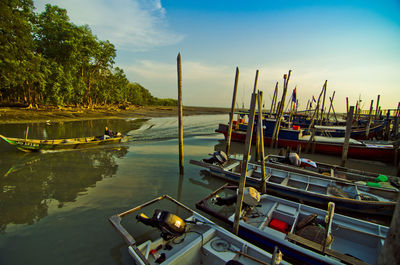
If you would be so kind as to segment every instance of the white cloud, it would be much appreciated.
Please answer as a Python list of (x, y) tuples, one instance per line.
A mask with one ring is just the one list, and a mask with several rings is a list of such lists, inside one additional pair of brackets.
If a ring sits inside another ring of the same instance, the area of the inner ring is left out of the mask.
[(145, 0), (115, 0), (111, 1), (87, 0), (34, 0), (35, 5), (39, 11), (44, 10), (44, 4), (49, 3), (66, 9), (71, 20), (75, 24), (79, 25), (88, 24), (100, 40), (108, 40), (118, 48), (133, 51), (145, 51), (155, 47), (176, 44), (182, 40), (183, 36), (168, 29), (166, 15), (166, 10), (163, 8), (160, 0), (147, 1)]

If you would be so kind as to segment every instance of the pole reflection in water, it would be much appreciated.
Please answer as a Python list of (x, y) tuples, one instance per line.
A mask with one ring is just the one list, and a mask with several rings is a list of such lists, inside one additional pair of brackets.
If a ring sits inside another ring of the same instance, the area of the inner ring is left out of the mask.
[(0, 232), (5, 232), (8, 224), (33, 224), (39, 221), (48, 215), (49, 208), (56, 205), (58, 208), (62, 208), (65, 203), (75, 201), (79, 195), (85, 193), (89, 187), (95, 187), (97, 182), (102, 180), (102, 179), (115, 176), (118, 168), (116, 159), (125, 156), (128, 151), (128, 146), (120, 145), (121, 146), (104, 149), (89, 149), (76, 152), (59, 152), (39, 154), (35, 153), (25, 155), (6, 172), (1, 179), (0, 186), (1, 193), (0, 216)]

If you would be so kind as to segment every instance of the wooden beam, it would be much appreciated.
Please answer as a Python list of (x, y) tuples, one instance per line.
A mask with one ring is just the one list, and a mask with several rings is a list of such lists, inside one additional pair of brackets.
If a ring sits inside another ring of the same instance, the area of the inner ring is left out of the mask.
[[(237, 93), (237, 89), (239, 77), (239, 69), (240, 68), (236, 67), (236, 71), (235, 78), (233, 94), (232, 101), (230, 116), (229, 126), (227, 142), (226, 151), (226, 155), (229, 156), (231, 142), (231, 138), (233, 122), (235, 108)], [(238, 120), (237, 122), (239, 122)]]
[(259, 148), (260, 155), (259, 156), (261, 159), (261, 167), (262, 181), (263, 179), (262, 186), (262, 193), (266, 193), (266, 184), (265, 165), (265, 160), (263, 134), (263, 123), (262, 106), (261, 101), (262, 103), (262, 91), (259, 91), (257, 99), (258, 99), (258, 130), (260, 135), (259, 142), (260, 147)]
[(272, 101), (271, 103), (271, 107), (269, 115), (270, 118), (275, 112), (276, 103), (278, 95), (278, 83), (277, 81), (275, 88)]
[(346, 128), (345, 137), (342, 154), (342, 159), (341, 166), (344, 167), (346, 163), (348, 150), (350, 137), (351, 133), (351, 129), (353, 118), (354, 106), (350, 106), (350, 109), (347, 116)]
[(327, 84), (327, 80), (326, 80), (324, 85), (324, 89), (323, 100), (321, 110), (321, 118), (320, 125), (324, 124), (323, 123), (324, 116), (323, 118), (324, 112), (325, 102), (326, 94)]
[(380, 106), (379, 108), (380, 95), (377, 96), (376, 111), (375, 116), (375, 120), (377, 120), (379, 116), (379, 110)]
[(233, 231), (231, 231), (238, 236), (240, 218), (244, 193), (245, 184), (250, 153), (251, 147), (252, 138), (254, 126), (255, 113), (257, 97), (257, 93), (254, 93), (257, 85), (258, 73), (258, 69), (256, 72), (256, 78), (254, 86), (254, 90), (251, 97), (250, 109), (249, 118), (246, 134), (245, 147), (241, 172), (241, 175), (239, 183), (235, 214), (234, 220)]
[(286, 98), (288, 83), (291, 74), (291, 70), (290, 69), (288, 75), (285, 74), (284, 77), (284, 82), (283, 93), (282, 98), (280, 102), (278, 113), (276, 116), (276, 120), (274, 129), (271, 141), (271, 147), (273, 147), (275, 143), (278, 139), (280, 126), (281, 122), (281, 118), (283, 114), (285, 98)]
[(371, 100), (370, 108), (368, 116), (368, 121), (366, 129), (366, 137), (368, 141), (368, 139), (371, 123), (372, 117), (373, 105), (374, 100)]
[(183, 113), (182, 92), (182, 75), (181, 60), (181, 56), (179, 52), (178, 54), (177, 59), (177, 63), (178, 93), (178, 112), (179, 142), (179, 168), (180, 174), (184, 174), (184, 163), (183, 144), (183, 121), (182, 123), (183, 117)]

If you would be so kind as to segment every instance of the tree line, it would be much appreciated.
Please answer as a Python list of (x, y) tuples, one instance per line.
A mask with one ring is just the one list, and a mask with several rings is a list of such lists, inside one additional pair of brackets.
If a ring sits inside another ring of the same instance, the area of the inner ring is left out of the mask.
[(36, 104), (60, 106), (70, 105), (81, 106), (90, 106), (114, 104), (153, 105), (177, 105), (177, 99), (160, 99), (152, 96), (150, 92), (139, 84), (129, 82), (122, 69), (114, 66), (116, 54), (115, 46), (107, 40), (103, 41), (98, 39), (92, 32), (88, 25), (78, 26), (71, 23), (66, 10), (54, 5), (47, 4), (43, 13), (36, 13), (32, 0), (1, 0), (0, 8), (0, 102), (10, 104)]

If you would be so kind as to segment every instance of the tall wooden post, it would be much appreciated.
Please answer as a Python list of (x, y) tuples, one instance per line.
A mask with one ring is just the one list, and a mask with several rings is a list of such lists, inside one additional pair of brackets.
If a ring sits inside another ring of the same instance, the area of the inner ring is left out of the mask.
[(347, 159), (347, 155), (348, 151), (349, 143), (351, 132), (352, 123), (353, 119), (354, 106), (350, 106), (350, 109), (347, 116), (346, 128), (345, 137), (342, 154), (342, 159), (341, 166), (344, 167)]
[(374, 100), (371, 100), (370, 108), (368, 117), (368, 121), (366, 129), (366, 136), (367, 140), (369, 138), (369, 134), (371, 123), (372, 117), (373, 105)]
[(262, 186), (262, 193), (266, 193), (266, 185), (265, 166), (265, 161), (263, 133), (263, 124), (262, 105), (261, 106), (262, 98), (262, 91), (259, 91), (258, 96), (258, 130), (260, 135), (259, 142), (259, 150), (260, 154), (259, 156), (261, 160), (261, 171), (263, 183)]
[(330, 114), (330, 111), (333, 106), (333, 102), (335, 94), (335, 92), (334, 90), (332, 97), (329, 97), (330, 103), (330, 104), (327, 115), (327, 119), (329, 122), (330, 116), (329, 118)]
[(249, 118), (246, 134), (245, 148), (243, 157), (243, 161), (241, 171), (241, 176), (239, 181), (238, 194), (235, 213), (233, 229), (233, 233), (237, 235), (239, 230), (239, 224), (243, 198), (246, 178), (248, 165), (252, 139), (253, 132), (254, 126), (255, 113), (257, 98), (257, 94), (255, 93), (257, 84), (258, 74), (258, 69), (256, 75), (256, 79), (254, 87), (254, 90), (252, 94), (251, 99)]
[(375, 116), (375, 120), (377, 120), (379, 116), (379, 107), (380, 109), (379, 105), (380, 95), (377, 96), (376, 111)]
[(399, 124), (400, 106), (400, 102), (399, 101), (398, 106), (396, 112), (394, 127), (394, 134), (395, 140), (398, 136)]
[(287, 92), (288, 82), (290, 78), (291, 72), (291, 70), (290, 69), (288, 75), (285, 74), (284, 77), (284, 82), (283, 93), (282, 98), (280, 102), (279, 109), (277, 112), (275, 125), (271, 141), (271, 149), (274, 145), (275, 141), (277, 141), (278, 140), (281, 118), (283, 114), (284, 107), (284, 103), (286, 96)]
[(348, 114), (349, 110), (349, 106), (348, 97), (346, 97), (346, 116)]
[(356, 120), (357, 122), (357, 117), (359, 105), (358, 107), (359, 103), (359, 102), (357, 99), (355, 110), (354, 117), (353, 115), (355, 121)]
[(326, 93), (327, 85), (327, 81), (326, 79), (324, 86), (323, 100), (321, 110), (321, 118), (320, 125), (324, 124), (323, 123), (323, 122), (324, 116), (323, 118), (324, 112), (325, 103)]
[(240, 68), (236, 67), (236, 71), (235, 78), (233, 94), (231, 109), (230, 116), (229, 126), (227, 142), (226, 151), (226, 155), (229, 156), (231, 142), (231, 138), (233, 122), (235, 108), (237, 92), (237, 89), (239, 77), (239, 69)]
[(277, 81), (275, 88), (272, 101), (271, 103), (271, 107), (269, 115), (270, 118), (271, 116), (271, 115), (275, 113), (276, 101), (277, 101), (278, 91), (278, 83)]
[(315, 117), (318, 117), (318, 113), (320, 101), (321, 97), (323, 93), (325, 85), (322, 89), (317, 101), (315, 110), (312, 117), (310, 124), (308, 128), (308, 131), (311, 131), (312, 126), (313, 127), (315, 120), (319, 121), (317, 120), (319, 119)]
[(179, 136), (179, 166), (180, 174), (184, 174), (184, 163), (183, 144), (183, 121), (182, 123), (183, 118), (183, 114), (182, 93), (182, 77), (181, 60), (181, 56), (179, 52), (178, 54), (177, 59), (177, 63), (178, 93), (178, 116)]
[(310, 102), (310, 100), (308, 100), (307, 103), (305, 111), (306, 116), (307, 115)]

